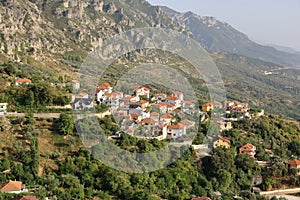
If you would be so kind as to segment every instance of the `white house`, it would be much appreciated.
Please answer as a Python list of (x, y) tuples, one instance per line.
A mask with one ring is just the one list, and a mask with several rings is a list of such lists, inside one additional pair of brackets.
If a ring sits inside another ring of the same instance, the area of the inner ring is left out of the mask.
[(168, 104), (174, 104), (176, 108), (181, 107), (181, 101), (178, 97), (174, 96), (169, 96), (171, 97), (167, 97), (165, 103)]
[(7, 111), (7, 103), (0, 103), (0, 115), (5, 115)]
[(135, 88), (135, 92), (136, 96), (145, 96), (146, 98), (150, 98), (150, 89), (143, 86), (139, 86)]
[(97, 102), (101, 104), (102, 103), (103, 103), (104, 94), (107, 93), (112, 93), (112, 89), (113, 89), (109, 83), (104, 83), (102, 84), (96, 88), (96, 98)]
[(174, 92), (173, 92), (172, 96), (176, 97), (181, 101), (185, 100), (184, 99), (184, 94), (182, 92), (176, 91)]
[(94, 107), (93, 103), (93, 99), (89, 99), (81, 98), (79, 99), (75, 99), (75, 100), (72, 106), (74, 110), (82, 110), (89, 109)]
[(172, 125), (168, 127), (168, 132), (171, 136), (171, 138), (175, 139), (182, 136), (186, 135), (186, 127), (184, 125), (180, 124), (175, 124), (177, 125)]
[(20, 79), (16, 80), (15, 85), (16, 83), (16, 87), (17, 86), (27, 85), (32, 83), (31, 80), (30, 80), (26, 78), (22, 78), (24, 79)]

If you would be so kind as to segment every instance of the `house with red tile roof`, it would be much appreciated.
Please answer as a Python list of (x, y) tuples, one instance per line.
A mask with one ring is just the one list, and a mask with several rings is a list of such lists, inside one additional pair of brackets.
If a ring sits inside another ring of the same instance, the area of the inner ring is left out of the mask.
[(181, 107), (182, 106), (181, 101), (178, 97), (174, 96), (170, 96), (166, 98), (165, 103), (168, 104), (172, 104), (176, 107), (175, 108)]
[(20, 79), (16, 80), (15, 85), (18, 86), (27, 85), (32, 83), (32, 81), (31, 80), (27, 78), (22, 78), (24, 79)]
[(204, 112), (208, 112), (214, 109), (213, 104), (212, 102), (209, 102), (202, 105), (202, 111)]
[(185, 100), (184, 99), (184, 94), (182, 92), (176, 91), (172, 93), (172, 96), (176, 97), (181, 101)]
[(135, 95), (138, 96), (144, 96), (149, 99), (150, 97), (150, 89), (146, 87), (142, 86), (137, 86), (135, 89)]
[(164, 114), (160, 116), (160, 122), (166, 124), (167, 125), (171, 125), (171, 123), (173, 116), (170, 114)]
[(240, 155), (241, 154), (245, 154), (249, 156), (250, 157), (254, 158), (254, 157), (256, 153), (256, 147), (253, 145), (249, 143), (248, 143), (244, 145), (239, 148)]
[(212, 200), (208, 197), (194, 197), (196, 198), (192, 198), (191, 200)]
[(112, 89), (113, 89), (109, 83), (105, 82), (105, 83), (100, 84), (102, 85), (97, 86), (96, 91), (96, 98), (97, 102), (101, 104), (102, 103), (103, 103), (105, 93), (112, 93)]
[(9, 193), (19, 194), (23, 192), (27, 192), (29, 190), (24, 189), (22, 185), (22, 182), (18, 181), (10, 181), (0, 184), (0, 192)]
[(19, 196), (21, 197), (16, 197), (10, 200), (38, 200), (37, 197), (33, 196)]
[(166, 113), (167, 111), (167, 106), (164, 102), (160, 102), (160, 103), (152, 105), (153, 109), (157, 112), (162, 113)]
[(291, 169), (295, 169), (298, 176), (299, 175), (300, 177), (300, 160), (294, 159), (296, 160), (292, 160), (286, 163), (287, 167), (290, 172)]
[(171, 138), (175, 139), (180, 137), (186, 135), (186, 128), (183, 124), (177, 123), (179, 124), (172, 125), (168, 127), (168, 132), (171, 136)]

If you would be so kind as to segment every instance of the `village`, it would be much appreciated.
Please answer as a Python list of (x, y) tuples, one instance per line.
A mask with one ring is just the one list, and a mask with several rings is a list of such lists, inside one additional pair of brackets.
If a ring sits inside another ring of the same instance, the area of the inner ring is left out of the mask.
[[(109, 83), (105, 82), (98, 86), (90, 94), (81, 92), (72, 96), (72, 102), (70, 106), (75, 111), (79, 112), (92, 109), (96, 106), (104, 105), (109, 109), (97, 116), (103, 117), (113, 115), (117, 120), (120, 130), (110, 137), (111, 139), (119, 137), (125, 133), (143, 140), (149, 140), (156, 139), (160, 141), (170, 141), (183, 142), (184, 145), (191, 145), (195, 150), (202, 151), (209, 148), (215, 149), (220, 147), (228, 149), (231, 148), (231, 138), (222, 136), (220, 133), (231, 130), (234, 122), (243, 119), (248, 119), (253, 120), (264, 115), (264, 109), (254, 114), (250, 112), (249, 103), (236, 101), (215, 102), (208, 102), (198, 106), (199, 102), (186, 99), (183, 91), (174, 91), (169, 94), (162, 93), (152, 94), (150, 88), (143, 86), (136, 86), (133, 90), (132, 94), (125, 94), (119, 91), (114, 91), (114, 89)], [(208, 121), (212, 118), (212, 111), (215, 109), (224, 109), (225, 113), (215, 121), (219, 132), (206, 136), (212, 141), (208, 144), (194, 144), (192, 139), (199, 129), (199, 124)], [(10, 181), (0, 184), (0, 191), (6, 193), (20, 194), (28, 191), (25, 185), (20, 181)], [(256, 154), (256, 146), (250, 143), (246, 143), (238, 147), (238, 154), (244, 154), (254, 159)], [(296, 159), (286, 162), (287, 170), (296, 169), (299, 176), (300, 174), (300, 161)], [(14, 85), (21, 86), (31, 84), (31, 80), (24, 78), (16, 81)], [(73, 87), (74, 91), (80, 90), (80, 82), (76, 80), (72, 80), (69, 84)], [(7, 111), (7, 103), (0, 103), (0, 115), (6, 115)], [(262, 176), (257, 176), (253, 178), (254, 186), (262, 183)], [(259, 161), (255, 161), (262, 166), (266, 165), (266, 162)], [(24, 199), (34, 200), (34, 197), (24, 196)], [(207, 152), (204, 156), (211, 156)]]

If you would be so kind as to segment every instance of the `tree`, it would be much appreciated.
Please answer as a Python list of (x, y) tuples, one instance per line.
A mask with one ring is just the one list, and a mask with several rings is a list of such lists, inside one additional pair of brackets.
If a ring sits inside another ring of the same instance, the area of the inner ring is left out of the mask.
[(67, 135), (71, 134), (73, 132), (74, 128), (74, 123), (73, 118), (68, 114), (64, 114), (64, 113), (60, 115), (59, 122), (60, 122), (59, 129), (62, 134)]
[(231, 174), (227, 171), (223, 169), (219, 169), (217, 173), (217, 177), (219, 189), (221, 192), (225, 192), (228, 188), (230, 185), (232, 181)]

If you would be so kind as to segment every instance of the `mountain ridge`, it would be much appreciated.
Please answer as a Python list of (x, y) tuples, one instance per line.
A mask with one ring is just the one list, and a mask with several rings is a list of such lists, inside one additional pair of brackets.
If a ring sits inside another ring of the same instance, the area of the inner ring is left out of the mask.
[(210, 51), (217, 52), (217, 53), (225, 51), (246, 56), (260, 59), (266, 61), (288, 66), (299, 67), (300, 65), (300, 57), (299, 55), (281, 51), (269, 46), (265, 46), (252, 41), (247, 35), (237, 30), (227, 23), (220, 21), (213, 17), (201, 16), (196, 14), (192, 12), (181, 13), (164, 6), (159, 7), (175, 22), (189, 30), (190, 30), (197, 40), (202, 46)]

